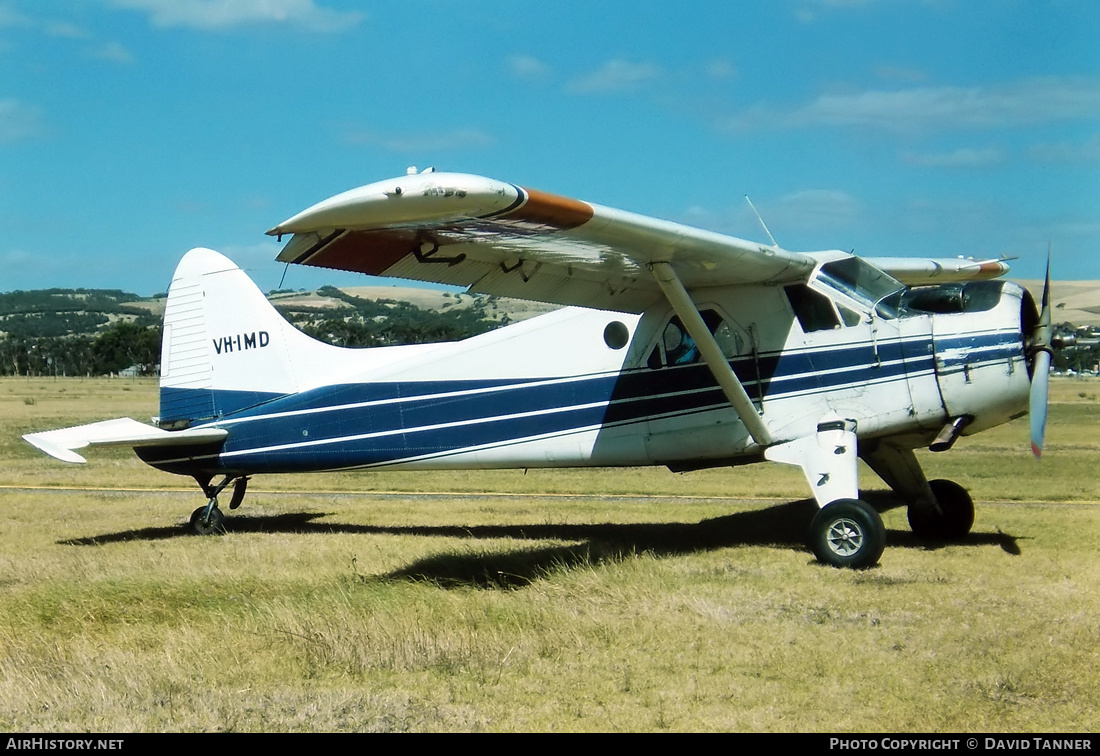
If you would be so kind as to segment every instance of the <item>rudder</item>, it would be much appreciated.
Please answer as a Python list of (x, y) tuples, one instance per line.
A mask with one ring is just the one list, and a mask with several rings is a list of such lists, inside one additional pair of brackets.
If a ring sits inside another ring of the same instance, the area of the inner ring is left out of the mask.
[(198, 248), (189, 251), (177, 265), (167, 299), (162, 340), (159, 425), (164, 428), (180, 428), (219, 417), (301, 389), (302, 367), (317, 363), (315, 357), (335, 348), (315, 341), (296, 330), (274, 309), (247, 275), (228, 258), (210, 249)]

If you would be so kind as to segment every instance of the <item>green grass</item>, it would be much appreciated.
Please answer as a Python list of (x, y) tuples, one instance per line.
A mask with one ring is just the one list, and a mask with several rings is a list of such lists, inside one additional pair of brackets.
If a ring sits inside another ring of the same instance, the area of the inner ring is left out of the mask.
[[(1100, 726), (1100, 561), (1095, 557), (1100, 515), (1094, 469), (1100, 444), (1094, 383), (1055, 382), (1047, 455), (1031, 461), (1022, 421), (961, 441), (948, 453), (921, 457), (931, 477), (952, 477), (971, 489), (979, 506), (974, 533), (961, 543), (932, 549), (911, 539), (902, 507), (885, 510), (889, 545), (879, 568), (857, 573), (819, 567), (802, 542), (812, 510), (799, 471), (772, 464), (678, 475), (659, 469), (346, 474), (257, 478), (225, 537), (184, 536), (182, 524), (202, 499), (192, 482), (146, 468), (126, 450), (93, 450), (86, 466), (63, 465), (41, 455), (17, 438), (21, 433), (123, 415), (144, 419), (156, 411), (156, 384), (144, 380), (0, 380), (0, 483), (5, 515), (0, 519), (0, 731), (571, 731), (1092, 732)], [(867, 488), (884, 487), (865, 471)]]

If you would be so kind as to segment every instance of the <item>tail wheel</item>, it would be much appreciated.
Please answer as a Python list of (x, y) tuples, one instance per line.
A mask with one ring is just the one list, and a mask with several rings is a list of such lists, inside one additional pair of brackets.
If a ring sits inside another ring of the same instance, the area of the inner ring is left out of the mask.
[(933, 480), (929, 482), (938, 508), (915, 505), (910, 505), (908, 509), (908, 520), (912, 531), (917, 537), (928, 540), (948, 541), (961, 539), (969, 533), (974, 523), (975, 513), (973, 501), (967, 491), (961, 486), (949, 480)]
[(220, 535), (226, 532), (224, 524), (225, 516), (217, 506), (212, 507), (207, 515), (208, 506), (204, 505), (196, 509), (191, 515), (189, 526), (191, 532), (196, 535)]
[(862, 569), (875, 565), (881, 556), (885, 546), (885, 528), (879, 513), (867, 503), (856, 499), (840, 499), (825, 506), (815, 516), (811, 525), (810, 546), (820, 563), (839, 568)]

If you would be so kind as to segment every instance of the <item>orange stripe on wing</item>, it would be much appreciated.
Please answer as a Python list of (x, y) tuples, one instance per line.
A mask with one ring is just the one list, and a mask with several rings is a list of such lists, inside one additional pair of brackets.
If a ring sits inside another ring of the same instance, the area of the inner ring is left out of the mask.
[(1009, 269), (1007, 265), (1002, 262), (996, 261), (982, 263), (979, 267), (979, 271), (983, 276), (996, 277), (1007, 273)]
[(566, 230), (578, 227), (590, 220), (594, 214), (593, 208), (585, 202), (548, 193), (524, 188), (528, 200), (515, 210), (501, 216), (509, 222), (517, 222), (521, 224), (560, 230)]

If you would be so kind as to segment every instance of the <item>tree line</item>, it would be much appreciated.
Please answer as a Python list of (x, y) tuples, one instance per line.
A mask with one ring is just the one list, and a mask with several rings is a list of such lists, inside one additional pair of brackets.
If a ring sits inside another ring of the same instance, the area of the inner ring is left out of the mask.
[(468, 306), (449, 308), (443, 311), (426, 310), (408, 302), (386, 299), (371, 300), (351, 295), (327, 285), (318, 290), (319, 295), (340, 300), (349, 306), (352, 311), (299, 307), (291, 310), (275, 305), (285, 317), (306, 334), (324, 342), (347, 347), (363, 347), (440, 342), (464, 339), (510, 323), (507, 313), (497, 318), (489, 311), (497, 306), (493, 298), (473, 297)]
[[(0, 293), (0, 376), (92, 376), (116, 374), (132, 368), (138, 374), (154, 375), (159, 371), (161, 324), (149, 310), (127, 304), (142, 298), (120, 290), (52, 290)], [(350, 295), (334, 287), (322, 287), (317, 294), (346, 303), (343, 309), (275, 305), (280, 312), (304, 333), (325, 342), (346, 347), (366, 347), (460, 340), (509, 323), (508, 315), (497, 315), (495, 299), (454, 294), (455, 305), (440, 311), (423, 309), (407, 302), (387, 299), (372, 300)], [(1057, 370), (1092, 371), (1100, 362), (1100, 344), (1086, 343), (1054, 352), (1053, 367)], [(1066, 322), (1057, 326), (1058, 333), (1073, 333), (1074, 326)], [(471, 299), (463, 307), (459, 303), (463, 296)]]
[(93, 376), (115, 374), (131, 368), (141, 374), (157, 373), (160, 353), (161, 329), (159, 325), (146, 325), (131, 321), (118, 321), (93, 334), (72, 334), (60, 336), (29, 336), (6, 333), (0, 341), (0, 375), (31, 376)]
[[(123, 291), (57, 290), (0, 293), (0, 376), (94, 376), (116, 374), (130, 369), (139, 374), (153, 375), (159, 372), (161, 325), (148, 310), (123, 303), (142, 299)], [(396, 300), (371, 300), (349, 295), (334, 287), (323, 287), (318, 294), (340, 300), (349, 306), (342, 309), (276, 306), (285, 317), (307, 335), (338, 346), (355, 347), (424, 343), (464, 339), (510, 322), (507, 315), (495, 316), (490, 310), (497, 308), (492, 298), (475, 298), (465, 307), (454, 306), (439, 312)]]
[(144, 298), (121, 290), (65, 289), (0, 292), (0, 374), (27, 376), (57, 375), (84, 376), (117, 373), (134, 366), (138, 372), (155, 372), (159, 361), (160, 325), (148, 309), (132, 304)]

